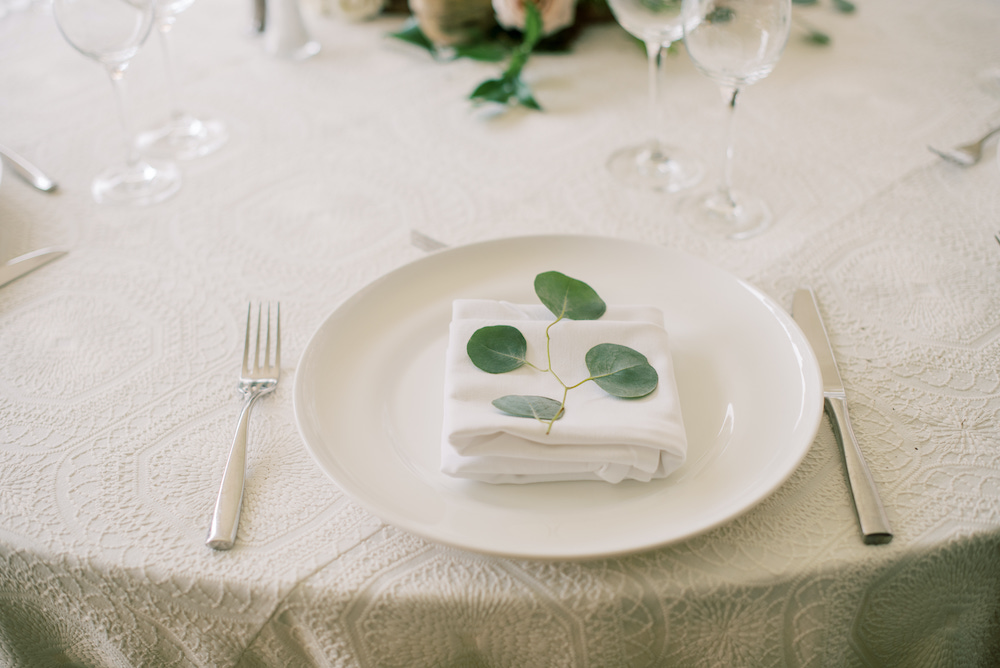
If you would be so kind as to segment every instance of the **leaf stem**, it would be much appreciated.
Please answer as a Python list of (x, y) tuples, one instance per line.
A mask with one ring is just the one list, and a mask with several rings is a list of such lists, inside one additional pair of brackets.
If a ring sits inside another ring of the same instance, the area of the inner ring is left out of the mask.
[(564, 390), (562, 399), (560, 407), (557, 411), (553, 418), (549, 421), (547, 430), (546, 431), (546, 435), (549, 434), (555, 421), (560, 417), (565, 410), (565, 406), (568, 392), (570, 388), (569, 388), (564, 385)]
[(573, 385), (566, 388), (567, 390), (572, 389), (574, 389), (580, 386), (589, 381), (595, 380), (595, 376), (591, 376)]
[(546, 351), (548, 368), (544, 370), (552, 374), (561, 385), (565, 388), (566, 386), (553, 369), (551, 355), (551, 342), (550, 329), (564, 317), (560, 315), (558, 318), (547, 326), (545, 330), (546, 342)]

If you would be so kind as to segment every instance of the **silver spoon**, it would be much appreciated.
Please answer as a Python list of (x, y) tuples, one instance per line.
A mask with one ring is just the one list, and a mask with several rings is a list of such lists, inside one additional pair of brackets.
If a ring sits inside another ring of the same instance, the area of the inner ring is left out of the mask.
[(44, 192), (51, 192), (57, 188), (57, 184), (34, 165), (7, 147), (0, 145), (0, 157), (22, 178), (35, 188)]
[(1000, 131), (1000, 125), (990, 130), (978, 140), (972, 143), (947, 150), (940, 150), (931, 146), (927, 147), (942, 158), (946, 160), (965, 167), (971, 166), (977, 163), (981, 159), (983, 145), (992, 136)]

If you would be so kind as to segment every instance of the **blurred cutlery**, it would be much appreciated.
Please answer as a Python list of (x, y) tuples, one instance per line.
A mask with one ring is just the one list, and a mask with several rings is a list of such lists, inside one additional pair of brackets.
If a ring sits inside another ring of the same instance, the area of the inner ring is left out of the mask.
[(410, 243), (415, 247), (425, 252), (433, 252), (447, 248), (448, 245), (421, 232), (415, 229), (410, 229)]
[(17, 174), (23, 179), (35, 188), (44, 192), (52, 192), (57, 188), (57, 184), (33, 164), (6, 146), (0, 145), (0, 156), (13, 170)]
[(930, 150), (942, 158), (948, 161), (961, 166), (971, 166), (979, 162), (981, 158), (983, 146), (988, 139), (1000, 131), (1000, 125), (990, 130), (978, 140), (971, 143), (946, 150), (941, 150), (929, 145)]
[(24, 254), (9, 261), (4, 265), (0, 267), (0, 287), (45, 264), (66, 254), (66, 250), (50, 248), (44, 248)]

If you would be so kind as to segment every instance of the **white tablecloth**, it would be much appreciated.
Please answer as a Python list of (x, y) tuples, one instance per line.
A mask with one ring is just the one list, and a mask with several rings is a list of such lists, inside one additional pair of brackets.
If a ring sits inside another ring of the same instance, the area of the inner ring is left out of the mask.
[[(855, 15), (798, 6), (795, 13), (833, 35), (828, 48), (806, 44), (799, 26), (773, 76), (745, 91), (737, 117), (736, 183), (769, 199), (778, 218), (770, 232), (741, 243), (703, 236), (677, 221), (678, 198), (623, 190), (603, 166), (613, 149), (646, 138), (644, 57), (613, 24), (585, 31), (572, 55), (535, 56), (525, 72), (546, 112), (474, 110), (463, 98), (499, 66), (465, 61), (434, 63), (425, 52), (385, 37), (401, 16), (357, 25), (306, 13), (323, 52), (305, 63), (274, 60), (246, 30), (249, 2), (203, 0), (178, 18), (174, 51), (184, 107), (226, 120), (231, 142), (214, 155), (183, 164), (184, 187), (174, 199), (146, 209), (101, 207), (89, 199), (89, 180), (124, 151), (109, 84), (100, 68), (64, 44), (43, 4), (0, 19), (0, 141), (44, 166), (62, 185), (54, 196), (33, 191), (6, 170), (0, 188), (0, 261), (49, 244), (70, 247), (69, 255), (0, 291), (0, 664), (107, 666), (983, 666), (1000, 664), (1000, 246), (1000, 170), (991, 144), (982, 163), (967, 170), (941, 162), (925, 148), (968, 140), (1000, 118), (1000, 93), (979, 75), (1000, 65), (1000, 5), (994, 0), (861, 2)], [(527, 233), (584, 233), (632, 239), (688, 251), (749, 280), (788, 308), (794, 288), (810, 283), (818, 294), (840, 362), (858, 434), (897, 536), (888, 546), (862, 545), (834, 437), (826, 420), (801, 468), (774, 495), (737, 520), (692, 540), (622, 558), (561, 563), (496, 558), (438, 546), (381, 523), (344, 495), (314, 464), (295, 430), (291, 391), (300, 355), (311, 333), (338, 304), (370, 281), (425, 254), (409, 242), (413, 228), (452, 245)], [(202, 542), (240, 404), (235, 391), (247, 300), (282, 301), (283, 384), (254, 410), (249, 471), (239, 542), (231, 552), (212, 552)], [(666, 65), (669, 137), (716, 167), (721, 154), (722, 106), (716, 91), (680, 51)], [(128, 70), (132, 117), (141, 128), (166, 111), (160, 51), (153, 38)]]

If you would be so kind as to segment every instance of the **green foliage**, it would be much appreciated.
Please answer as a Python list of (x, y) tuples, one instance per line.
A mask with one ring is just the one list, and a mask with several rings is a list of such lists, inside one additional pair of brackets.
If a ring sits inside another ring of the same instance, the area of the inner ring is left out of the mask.
[(534, 98), (530, 88), (521, 77), (521, 73), (535, 47), (541, 38), (543, 25), (540, 12), (536, 4), (531, 0), (525, 0), (525, 25), (522, 42), (512, 50), (507, 68), (498, 79), (493, 79), (482, 82), (470, 95), (471, 100), (479, 102), (493, 102), (503, 104), (517, 103), (534, 110), (541, 110), (540, 106)]
[[(808, 43), (820, 46), (825, 46), (831, 43), (831, 38), (828, 34), (803, 20), (798, 13), (793, 13), (793, 19), (796, 24), (803, 29), (804, 33), (803, 39)], [(829, 0), (834, 11), (841, 13), (848, 14), (853, 13), (857, 8), (855, 4), (849, 0)], [(819, 0), (792, 0), (792, 4), (804, 7), (811, 6), (817, 6), (820, 4)]]
[(426, 36), (421, 29), (415, 17), (410, 17), (404, 24), (403, 28), (399, 31), (394, 33), (390, 33), (390, 36), (425, 49), (433, 54), (435, 53), (435, 48), (432, 42)]
[(829, 44), (831, 40), (827, 34), (814, 29), (810, 29), (805, 36), (805, 41), (820, 46), (824, 46)]
[(463, 57), (478, 61), (489, 62), (501, 62), (507, 57), (510, 51), (508, 47), (498, 42), (484, 41), (463, 45), (459, 45), (454, 48), (455, 58)]
[(650, 394), (658, 385), (658, 375), (645, 356), (631, 348), (611, 343), (603, 343), (591, 348), (586, 355), (586, 364), (593, 380), (608, 393), (621, 398), (638, 398)]
[(539, 299), (557, 319), (566, 318), (576, 320), (592, 320), (600, 318), (606, 312), (606, 304), (590, 286), (583, 282), (556, 271), (549, 271), (537, 275), (534, 282), (534, 289)]
[(593, 381), (612, 396), (629, 399), (648, 396), (658, 385), (658, 375), (645, 356), (629, 347), (611, 343), (597, 344), (586, 353), (585, 361), (590, 377), (569, 386), (552, 369), (550, 329), (563, 319), (596, 320), (606, 312), (606, 304), (588, 284), (555, 271), (539, 273), (534, 280), (535, 291), (540, 300), (556, 317), (545, 329), (547, 367), (542, 369), (527, 361), (527, 341), (518, 329), (509, 325), (496, 325), (479, 328), (470, 338), (466, 348), (470, 359), (476, 367), (489, 373), (504, 373), (526, 365), (540, 372), (550, 373), (563, 387), (562, 401), (533, 395), (507, 395), (491, 402), (495, 407), (513, 416), (533, 418), (548, 423), (548, 434), (554, 422), (565, 414), (566, 398), (569, 391), (589, 381)]
[(726, 23), (732, 20), (734, 16), (734, 12), (731, 8), (723, 6), (717, 6), (705, 15), (705, 19), (709, 24)]
[(513, 416), (520, 417), (534, 418), (541, 421), (553, 421), (561, 418), (564, 412), (562, 404), (558, 401), (545, 397), (533, 395), (507, 395), (491, 401), (493, 405), (499, 409)]
[(467, 346), (467, 353), (477, 368), (487, 372), (495, 374), (508, 372), (518, 368), (526, 363), (527, 346), (526, 341), (522, 333), (514, 327), (506, 325), (498, 325), (480, 328), (471, 336)]

